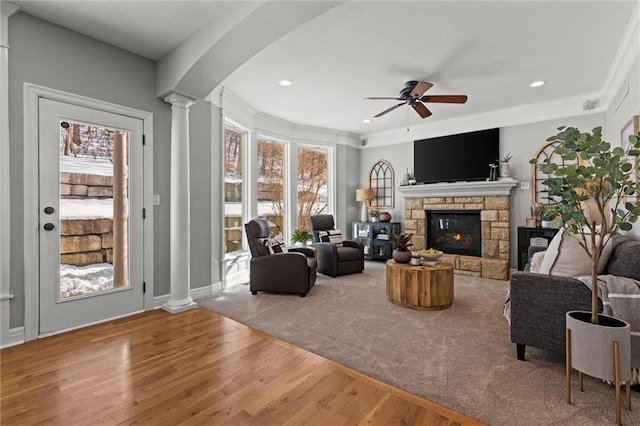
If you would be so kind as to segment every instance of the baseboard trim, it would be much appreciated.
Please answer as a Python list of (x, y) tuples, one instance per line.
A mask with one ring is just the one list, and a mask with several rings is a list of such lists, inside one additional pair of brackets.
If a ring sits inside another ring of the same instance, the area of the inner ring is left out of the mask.
[(9, 330), (9, 337), (7, 342), (0, 347), (2, 349), (22, 344), (25, 342), (24, 327), (17, 327)]
[[(201, 297), (211, 296), (215, 292), (220, 290), (222, 286), (220, 281), (212, 284), (201, 287), (195, 288), (190, 290), (190, 295), (194, 300)], [(170, 294), (164, 294), (166, 295), (155, 296), (154, 298), (153, 309), (161, 309), (166, 302), (170, 299)]]

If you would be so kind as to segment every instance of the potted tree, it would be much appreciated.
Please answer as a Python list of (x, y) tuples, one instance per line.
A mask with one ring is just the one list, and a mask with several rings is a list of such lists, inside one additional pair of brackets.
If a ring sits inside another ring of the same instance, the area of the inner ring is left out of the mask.
[(392, 255), (395, 262), (400, 263), (409, 263), (411, 260), (412, 254), (408, 247), (412, 246), (411, 240), (413, 234), (409, 234), (403, 233), (398, 234), (394, 233), (393, 236), (393, 245), (394, 249)]
[[(619, 230), (629, 231), (640, 215), (640, 186), (635, 179), (637, 158), (640, 154), (640, 135), (629, 136), (629, 148), (614, 147), (602, 139), (602, 127), (595, 127), (591, 133), (582, 133), (576, 127), (558, 127), (559, 133), (547, 139), (561, 141), (554, 152), (564, 161), (558, 165), (549, 158), (537, 164), (535, 159), (530, 161), (550, 177), (543, 182), (548, 188), (548, 198), (556, 202), (549, 210), (563, 219), (565, 231), (576, 237), (581, 247), (591, 259), (591, 281), (592, 295), (591, 312), (571, 311), (567, 313), (567, 402), (570, 402), (570, 375), (571, 367), (592, 376), (617, 382), (631, 379), (630, 352), (630, 333), (629, 324), (619, 319), (598, 313), (598, 267), (604, 247)], [(612, 344), (598, 342), (600, 338), (618, 342), (620, 348), (619, 371), (615, 378)], [(617, 404), (617, 416), (619, 420), (619, 398)]]

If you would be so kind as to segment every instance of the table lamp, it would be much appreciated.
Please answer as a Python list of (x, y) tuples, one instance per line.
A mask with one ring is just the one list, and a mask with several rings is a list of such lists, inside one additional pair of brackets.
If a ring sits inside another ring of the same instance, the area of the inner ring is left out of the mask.
[(368, 208), (367, 203), (374, 199), (374, 191), (371, 189), (356, 189), (356, 201), (363, 202), (361, 216), (361, 221), (365, 222), (368, 221)]

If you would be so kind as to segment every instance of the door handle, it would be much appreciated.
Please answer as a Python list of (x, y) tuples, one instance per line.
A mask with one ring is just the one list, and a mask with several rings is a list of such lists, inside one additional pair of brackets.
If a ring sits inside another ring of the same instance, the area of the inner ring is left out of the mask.
[(53, 207), (49, 206), (48, 206), (44, 208), (44, 213), (48, 214), (52, 214), (56, 211), (55, 210)]
[(44, 229), (47, 231), (50, 231), (54, 229), (55, 227), (56, 226), (52, 223), (47, 223), (44, 225)]

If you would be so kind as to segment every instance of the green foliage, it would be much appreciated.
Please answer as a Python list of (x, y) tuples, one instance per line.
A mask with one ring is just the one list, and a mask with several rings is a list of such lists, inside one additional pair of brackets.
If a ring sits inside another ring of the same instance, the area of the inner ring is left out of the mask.
[(557, 217), (559, 213), (557, 212), (555, 208), (549, 207), (545, 208), (541, 208), (538, 214), (538, 219), (542, 221), (549, 221), (553, 220)]
[(413, 245), (411, 241), (413, 234), (400, 233), (400, 234), (393, 233), (393, 244), (394, 248), (405, 249)]
[[(592, 300), (592, 322), (597, 322), (597, 267), (603, 247), (618, 230), (630, 231), (640, 215), (640, 187), (634, 179), (634, 166), (640, 153), (640, 134), (629, 136), (629, 147), (626, 151), (620, 147), (612, 148), (610, 143), (602, 140), (602, 127), (595, 127), (591, 133), (582, 133), (577, 128), (562, 126), (556, 135), (550, 137), (548, 141), (559, 140), (560, 144), (553, 152), (563, 160), (561, 164), (552, 163), (549, 158), (539, 163), (534, 158), (529, 162), (536, 165), (541, 172), (550, 177), (542, 182), (548, 187), (547, 197), (557, 203), (550, 209), (561, 215), (566, 230), (577, 236), (582, 247), (593, 260), (592, 275), (594, 292)], [(598, 216), (588, 219), (583, 208), (585, 202), (592, 204)]]
[(373, 218), (378, 216), (380, 212), (379, 210), (373, 209), (369, 209), (369, 216)]
[(304, 229), (297, 229), (293, 231), (292, 236), (292, 242), (297, 243), (304, 243), (310, 240), (311, 238), (311, 234), (308, 230)]

